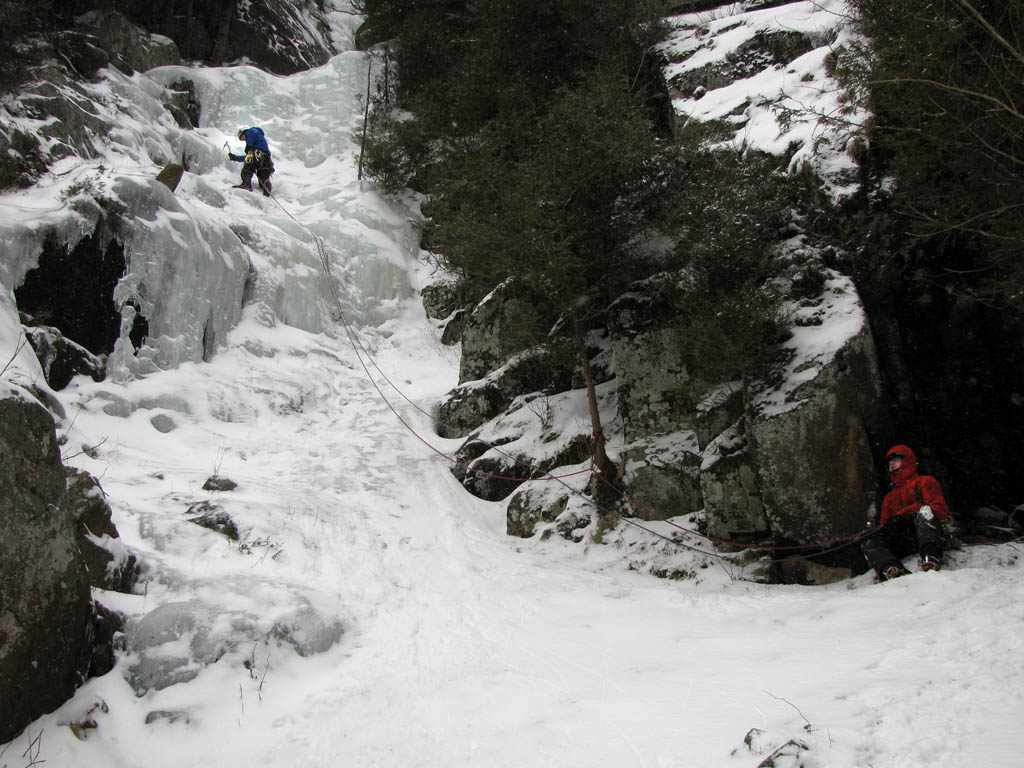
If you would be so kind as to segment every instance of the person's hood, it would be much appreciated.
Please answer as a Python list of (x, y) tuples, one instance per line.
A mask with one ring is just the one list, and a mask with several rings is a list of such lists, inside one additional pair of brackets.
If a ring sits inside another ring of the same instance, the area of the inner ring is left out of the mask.
[(902, 466), (894, 473), (890, 473), (890, 478), (895, 485), (902, 485), (917, 475), (917, 471), (918, 465), (916, 456), (910, 447), (903, 445), (895, 445), (886, 453), (886, 464), (888, 464), (889, 457), (894, 454), (900, 454), (903, 458)]

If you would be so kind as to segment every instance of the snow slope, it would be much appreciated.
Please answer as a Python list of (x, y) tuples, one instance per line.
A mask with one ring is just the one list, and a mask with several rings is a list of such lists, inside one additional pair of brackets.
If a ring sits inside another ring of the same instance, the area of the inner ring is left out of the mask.
[[(426, 412), (457, 380), (457, 364), (420, 307), (415, 291), (432, 277), (415, 246), (415, 210), (387, 202), (355, 179), (362, 55), (348, 52), (320, 69), (280, 80), (245, 67), (199, 71), (205, 122), (194, 138), (214, 155), (242, 124), (264, 125), (277, 159), (275, 200), (232, 190), (238, 166), (217, 162), (188, 177), (176, 194), (184, 214), (198, 221), (246, 224), (253, 263), (274, 274), (280, 296), (250, 305), (213, 359), (98, 384), (82, 377), (58, 395), (67, 411), (65, 459), (101, 478), (124, 542), (146, 567), (138, 595), (96, 594), (98, 600), (129, 615), (126, 648), (111, 674), (87, 682), (71, 701), (1, 749), (0, 765), (23, 766), (34, 757), (50, 766), (85, 768), (219, 766), (438, 768), (505, 766), (703, 768), (756, 766), (793, 738), (807, 746), (800, 760), (778, 757), (774, 765), (840, 768), (1018, 766), (1022, 752), (1024, 588), (1018, 543), (952, 552), (949, 569), (873, 586), (869, 575), (828, 587), (783, 587), (752, 584), (740, 563), (679, 548), (631, 527), (606, 535), (606, 544), (505, 537), (503, 506), (469, 497), (446, 469), (457, 443), (436, 437)], [(215, 503), (238, 524), (238, 542), (189, 522), (191, 504)], [(158, 171), (142, 152), (108, 154), (107, 173), (151, 175)], [(344, 323), (339, 316), (310, 231), (323, 237)], [(653, 560), (689, 575), (673, 582), (632, 569)], [(213, 473), (239, 483), (230, 493), (201, 489)], [(15, 227), (17, 198), (6, 197), (2, 227)], [(4, 310), (1, 343), (15, 342), (8, 308)], [(139, 86), (179, 74), (155, 72), (133, 78)], [(79, 739), (68, 725), (93, 720)]]

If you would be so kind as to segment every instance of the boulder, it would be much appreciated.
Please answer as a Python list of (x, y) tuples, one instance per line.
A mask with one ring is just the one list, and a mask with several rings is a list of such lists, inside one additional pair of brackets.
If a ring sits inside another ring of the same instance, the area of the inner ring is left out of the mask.
[(807, 381), (788, 393), (782, 407), (769, 407), (751, 421), (750, 435), (768, 520), (775, 538), (798, 543), (821, 543), (863, 530), (874, 508), (877, 486), (870, 436), (883, 434), (886, 424), (874, 345), (866, 322)]
[[(436, 428), (442, 437), (464, 437), (481, 425), (505, 411), (520, 394), (540, 391), (557, 392), (570, 389), (572, 372), (551, 359), (540, 349), (520, 353), (482, 379), (465, 383), (448, 393), (439, 407)], [(465, 338), (463, 344), (463, 360), (465, 360)]]
[(542, 522), (553, 523), (565, 512), (571, 494), (563, 488), (554, 489), (533, 485), (525, 486), (515, 493), (509, 501), (506, 511), (506, 531), (508, 535), (523, 538), (528, 538), (534, 535), (537, 524)]
[[(545, 338), (555, 319), (554, 315), (524, 286), (513, 278), (502, 283), (476, 305), (469, 314), (462, 331), (462, 355), (460, 363), (460, 383), (478, 380), (502, 366), (515, 355), (535, 345), (539, 337)], [(525, 325), (526, 318), (530, 319), (529, 326)]]
[(424, 286), (421, 291), (421, 300), (428, 318), (439, 320), (444, 320), (458, 310), (465, 308), (466, 304), (466, 299), (463, 292), (457, 284), (449, 282), (439, 282)]
[(460, 287), (454, 283), (440, 282), (425, 286), (421, 292), (421, 300), (428, 317), (432, 319), (442, 321), (442, 329), (441, 343), (447, 346), (451, 346), (461, 341), (468, 314), (466, 297)]
[(63, 503), (77, 524), (79, 547), (88, 572), (90, 585), (97, 588), (130, 594), (137, 578), (138, 568), (135, 556), (129, 553), (120, 540), (119, 534), (111, 518), (112, 512), (99, 482), (89, 473), (73, 468), (67, 468), (67, 487)]
[(743, 422), (739, 421), (715, 439), (706, 449), (700, 475), (700, 485), (704, 501), (709, 534), (716, 539), (745, 543), (763, 540), (770, 535), (769, 524), (758, 484), (757, 471), (744, 432)]
[(491, 501), (498, 501), (508, 496), (525, 480), (529, 479), (533, 468), (526, 456), (523, 461), (517, 461), (517, 457), (502, 451), (498, 445), (512, 441), (515, 437), (505, 439), (494, 445), (470, 438), (460, 447), (455, 456), (456, 462), (451, 471), (469, 492), (480, 498)]
[(26, 725), (65, 702), (88, 672), (91, 652), (92, 607), (87, 568), (79, 550), (75, 521), (69, 509), (62, 504), (66, 482), (52, 418), (44, 407), (13, 389), (0, 389), (0, 493), (3, 524), (0, 528), (0, 708), (0, 744), (14, 739)]
[(50, 326), (29, 327), (25, 326), (24, 330), (27, 339), (35, 352), (43, 371), (47, 385), (54, 390), (64, 389), (76, 375), (83, 374), (98, 382), (105, 379), (105, 357), (94, 354), (81, 345), (65, 337), (57, 328)]
[[(871, 441), (887, 429), (873, 342), (857, 293), (848, 279), (830, 272), (818, 296), (793, 305), (791, 355), (775, 386), (747, 392), (737, 383), (713, 384), (697, 358), (688, 358), (687, 335), (701, 330), (688, 327), (684, 313), (685, 274), (654, 275), (612, 304), (609, 320), (613, 366), (618, 381), (617, 404), (627, 446), (622, 456), (628, 492), (665, 517), (704, 506), (711, 536), (726, 541), (819, 544), (862, 530), (877, 493)], [(659, 444), (685, 434), (691, 435), (689, 453), (703, 457), (700, 465)]]
[(237, 483), (229, 478), (216, 474), (214, 474), (207, 479), (202, 487), (206, 491), (228, 492), (233, 491), (238, 487)]
[[(295, 605), (283, 615), (271, 618), (239, 608), (196, 600), (165, 603), (143, 615), (130, 618), (125, 625), (125, 643), (133, 655), (131, 664), (124, 669), (125, 678), (138, 697), (152, 690), (160, 690), (195, 679), (205, 667), (222, 662), (226, 665), (248, 668), (251, 676), (258, 673), (253, 663), (258, 649), (268, 665), (271, 641), (304, 657), (324, 652), (340, 640), (345, 631), (345, 625), (338, 616), (321, 612), (297, 595)], [(256, 662), (264, 675), (267, 668)]]
[(506, 497), (518, 488), (524, 480), (540, 478), (560, 467), (577, 465), (588, 460), (593, 452), (593, 441), (590, 436), (578, 434), (553, 444), (548, 454), (528, 456), (513, 444), (521, 435), (507, 434), (492, 442), (486, 442), (471, 436), (457, 451), (455, 457), (456, 463), (452, 468), (453, 473), (470, 493), (485, 500), (497, 501)]
[(218, 505), (209, 501), (192, 503), (187, 511), (189, 521), (199, 526), (223, 535), (230, 540), (239, 541), (240, 537), (237, 525), (228, 513)]
[(184, 172), (184, 167), (177, 163), (168, 163), (155, 178), (173, 192), (175, 191), (179, 183)]
[(693, 512), (704, 506), (700, 478), (700, 456), (696, 434), (692, 430), (634, 441), (622, 450), (620, 458), (623, 489), (631, 500), (630, 508), (634, 515), (645, 520), (663, 519)]

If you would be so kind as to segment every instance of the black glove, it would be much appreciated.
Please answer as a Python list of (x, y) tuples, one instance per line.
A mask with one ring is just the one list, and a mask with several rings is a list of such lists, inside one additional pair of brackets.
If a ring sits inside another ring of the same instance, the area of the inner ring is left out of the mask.
[(233, 161), (238, 162), (242, 161), (244, 159), (243, 157), (229, 152), (228, 155), (229, 160)]

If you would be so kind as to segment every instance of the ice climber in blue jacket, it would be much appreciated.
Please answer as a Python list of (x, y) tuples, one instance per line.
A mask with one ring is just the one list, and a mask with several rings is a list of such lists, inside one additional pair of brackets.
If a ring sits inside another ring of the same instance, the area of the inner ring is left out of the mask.
[(243, 163), (241, 171), (241, 183), (233, 187), (252, 191), (252, 178), (255, 173), (264, 195), (270, 197), (272, 186), (269, 178), (275, 171), (271, 157), (271, 153), (263, 130), (258, 127), (242, 128), (238, 133), (237, 138), (246, 143), (244, 155), (236, 155), (229, 152), (228, 157), (231, 161)]

